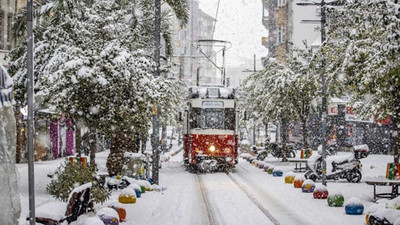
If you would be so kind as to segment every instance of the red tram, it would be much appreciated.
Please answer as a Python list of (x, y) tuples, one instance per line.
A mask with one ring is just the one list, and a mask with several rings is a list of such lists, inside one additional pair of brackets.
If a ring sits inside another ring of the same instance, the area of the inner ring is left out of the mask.
[(221, 86), (206, 86), (204, 87), (194, 87), (190, 89), (190, 93), (185, 110), (183, 118), (184, 148), (184, 153), (183, 155), (185, 164), (191, 169), (203, 171), (215, 171), (232, 167), (238, 162), (238, 137), (237, 133), (238, 127), (238, 113), (236, 109), (237, 105), (237, 101), (235, 97), (234, 89)]

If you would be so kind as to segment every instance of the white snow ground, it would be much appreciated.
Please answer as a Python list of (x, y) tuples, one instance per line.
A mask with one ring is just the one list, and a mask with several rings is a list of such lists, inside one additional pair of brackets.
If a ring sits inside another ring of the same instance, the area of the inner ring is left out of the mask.
[[(309, 224), (322, 225), (326, 224), (333, 225), (350, 225), (365, 224), (365, 215), (357, 216), (346, 215), (343, 207), (335, 208), (329, 207), (326, 200), (314, 200), (312, 194), (302, 193), (300, 189), (295, 189), (292, 184), (284, 184), (284, 177), (274, 177), (242, 160), (230, 175), (239, 185), (235, 184), (225, 173), (201, 174), (200, 179), (205, 192), (201, 191), (198, 175), (186, 171), (182, 164), (182, 152), (173, 157), (167, 162), (163, 163), (160, 178), (160, 184), (168, 189), (162, 192), (146, 192), (138, 199), (136, 204), (127, 206), (127, 220), (121, 224), (136, 224), (140, 225), (155, 224), (225, 224), (229, 225), (256, 224), (274, 224), (245, 193), (243, 189), (253, 197), (259, 203), (260, 207), (266, 210), (282, 225), (292, 225)], [(372, 200), (373, 188), (363, 182), (368, 177), (383, 176), (386, 171), (386, 163), (392, 161), (392, 156), (378, 155), (371, 155), (362, 160), (363, 166), (363, 178), (362, 183), (352, 184), (345, 181), (329, 181), (328, 186), (329, 191), (339, 191), (343, 193), (345, 198), (356, 197), (360, 198), (366, 209), (373, 204)], [(46, 174), (54, 171), (62, 159), (35, 163), (35, 178), (36, 206), (53, 200), (46, 192), (45, 187), (50, 181)], [(26, 219), (29, 207), (28, 202), (27, 164), (18, 164), (19, 190), (21, 196), (22, 210), (20, 225), (27, 224)], [(268, 163), (279, 165), (285, 173), (295, 168), (293, 164), (280, 162), (275, 158), (267, 158)], [(109, 152), (101, 152), (96, 155), (96, 163), (104, 163)], [(109, 201), (103, 205), (98, 205), (97, 209), (117, 201), (118, 191), (115, 191)], [(202, 193), (206, 193), (205, 197), (208, 202), (210, 210), (208, 210)], [(79, 225), (83, 222), (76, 222), (71, 225)], [(214, 220), (210, 221), (209, 212)]]

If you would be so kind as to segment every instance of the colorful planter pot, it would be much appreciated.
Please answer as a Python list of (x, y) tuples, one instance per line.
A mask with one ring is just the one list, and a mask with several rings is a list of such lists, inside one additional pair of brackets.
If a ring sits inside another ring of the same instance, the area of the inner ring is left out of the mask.
[(126, 210), (120, 207), (111, 206), (110, 208), (114, 209), (118, 214), (119, 216), (119, 222), (123, 222), (126, 218)]
[(273, 176), (276, 177), (282, 177), (283, 175), (283, 173), (281, 169), (279, 168), (274, 168), (273, 172), (272, 173)]
[(323, 185), (319, 185), (314, 189), (313, 194), (314, 199), (327, 199), (329, 194), (327, 189), (326, 186)]
[(263, 169), (265, 164), (264, 162), (259, 162), (258, 164), (258, 168), (261, 169)]
[(136, 203), (136, 192), (131, 188), (126, 188), (122, 190), (121, 193), (118, 198), (118, 202), (122, 203), (123, 204), (132, 204)]
[(358, 198), (354, 197), (352, 198), (351, 198), (346, 202), (345, 209), (346, 214), (351, 215), (362, 215), (364, 211), (364, 207), (363, 205)]
[(294, 183), (295, 175), (293, 172), (288, 172), (285, 176), (284, 181), (285, 179), (285, 183), (289, 184)]
[(117, 212), (114, 209), (110, 208), (104, 208), (98, 211), (97, 215), (99, 218), (104, 224), (105, 225), (119, 225), (119, 216)]
[(272, 174), (274, 169), (274, 168), (275, 167), (271, 166), (269, 167), (267, 172), (269, 173), (267, 174)]
[(315, 185), (314, 181), (310, 180), (312, 179), (308, 179), (304, 181), (301, 188), (303, 193), (312, 193), (314, 191), (315, 187)]
[(328, 200), (328, 205), (331, 207), (342, 207), (344, 203), (344, 196), (340, 193), (336, 193), (334, 194), (329, 194), (328, 197), (327, 202)]
[(269, 164), (265, 164), (263, 170), (265, 171), (263, 172), (268, 172), (268, 168), (271, 166)]
[(299, 175), (295, 177), (294, 182), (294, 187), (297, 188), (301, 188), (305, 180), (305, 177), (301, 175)]

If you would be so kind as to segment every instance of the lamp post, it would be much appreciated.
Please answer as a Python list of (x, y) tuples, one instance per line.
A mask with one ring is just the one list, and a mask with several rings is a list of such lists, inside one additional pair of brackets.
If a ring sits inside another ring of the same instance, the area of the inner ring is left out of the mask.
[[(159, 161), (160, 157), (159, 146), (159, 112), (157, 103), (154, 103), (153, 108), (153, 122), (152, 145), (152, 179), (155, 184), (159, 184)], [(155, 43), (154, 58), (156, 65), (154, 76), (157, 79), (160, 75), (160, 35), (161, 13), (161, 4), (160, 0), (155, 0)]]
[(35, 204), (34, 181), (34, 159), (33, 136), (34, 129), (33, 124), (33, 115), (34, 107), (33, 103), (34, 99), (34, 90), (33, 67), (33, 14), (32, 10), (33, 8), (33, 4), (32, 0), (27, 0), (27, 80), (28, 112), (28, 171), (29, 193), (29, 211), (30, 209), (29, 218), (30, 224), (33, 225), (35, 224)]
[[(325, 187), (327, 185), (326, 178), (326, 155), (327, 157), (326, 148), (326, 128), (327, 106), (327, 99), (326, 80), (324, 68), (325, 66), (325, 61), (323, 57), (322, 58), (321, 65), (323, 69), (322, 68), (321, 74), (322, 90), (321, 95), (322, 93), (322, 103), (321, 126), (321, 130), (322, 134), (321, 138), (322, 146), (322, 183)], [(320, 5), (321, 9), (321, 45), (326, 39), (325, 27), (326, 21), (325, 1), (323, 0), (322, 0)]]

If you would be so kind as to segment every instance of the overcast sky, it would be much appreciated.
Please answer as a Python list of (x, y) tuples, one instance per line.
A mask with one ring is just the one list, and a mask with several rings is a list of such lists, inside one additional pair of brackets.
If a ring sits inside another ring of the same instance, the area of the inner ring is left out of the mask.
[[(262, 57), (267, 55), (267, 49), (261, 45), (261, 37), (269, 35), (266, 29), (262, 24), (262, 0), (220, 0), (220, 4), (215, 31), (214, 39), (231, 41), (233, 47), (227, 51), (226, 61), (228, 69), (231, 67), (245, 67), (251, 69), (253, 68), (253, 55), (256, 54), (257, 58), (257, 67), (260, 68), (261, 64), (259, 59)], [(203, 11), (215, 18), (218, 0), (199, 0), (200, 7)]]

